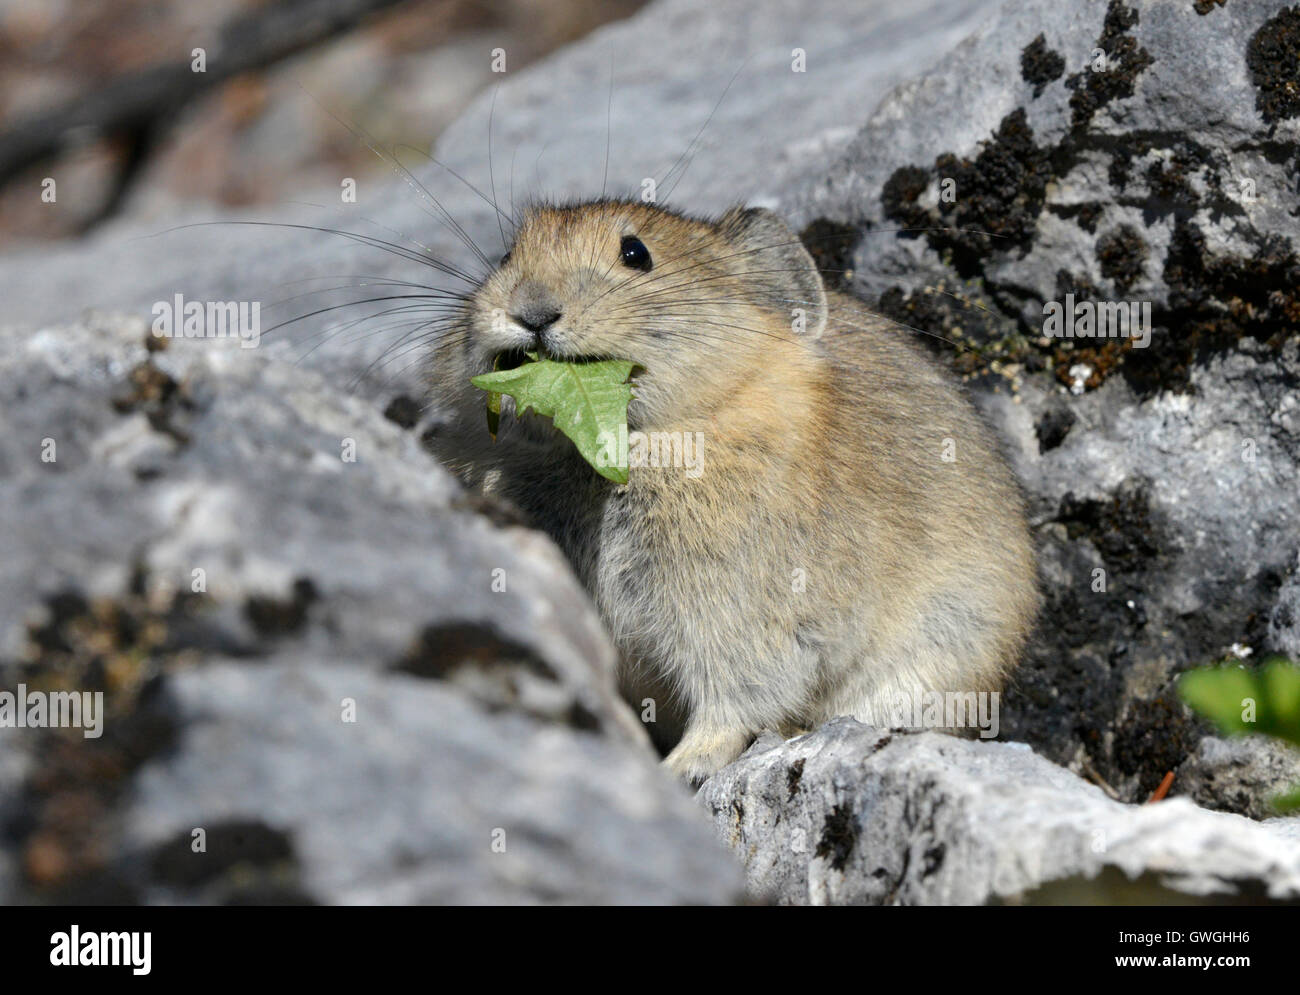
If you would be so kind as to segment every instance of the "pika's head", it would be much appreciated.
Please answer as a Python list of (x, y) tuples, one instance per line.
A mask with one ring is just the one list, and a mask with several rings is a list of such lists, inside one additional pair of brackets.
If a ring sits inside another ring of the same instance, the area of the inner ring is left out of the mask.
[(695, 219), (638, 202), (604, 201), (573, 206), (533, 208), (524, 217), (509, 252), (471, 297), (467, 306), (463, 361), (473, 374), (518, 365), (529, 350), (563, 361), (623, 359), (637, 364), (629, 423), (646, 428), (684, 414), (707, 415), (713, 406), (723, 404), (736, 377), (754, 375), (757, 364), (779, 361), (782, 348), (798, 347), (799, 338), (819, 336), (826, 320), (826, 295), (812, 259), (785, 222), (765, 209), (733, 209), (714, 221)]

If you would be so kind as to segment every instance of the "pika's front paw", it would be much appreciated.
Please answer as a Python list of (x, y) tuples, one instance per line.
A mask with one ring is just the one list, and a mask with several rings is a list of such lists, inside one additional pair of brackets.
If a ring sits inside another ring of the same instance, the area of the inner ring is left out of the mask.
[(731, 730), (688, 730), (682, 739), (663, 761), (663, 766), (695, 788), (723, 767), (737, 759), (753, 738), (746, 732)]

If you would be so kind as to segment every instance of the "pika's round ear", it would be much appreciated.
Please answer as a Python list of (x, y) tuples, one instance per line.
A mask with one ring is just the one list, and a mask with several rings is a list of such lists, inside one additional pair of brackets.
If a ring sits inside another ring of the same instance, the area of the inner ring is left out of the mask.
[(796, 235), (778, 215), (768, 209), (735, 207), (719, 218), (719, 226), (733, 248), (728, 262), (736, 273), (754, 286), (760, 303), (788, 316), (794, 330), (814, 337), (819, 336), (824, 329), (827, 315), (827, 302), (823, 282), (812, 258)]

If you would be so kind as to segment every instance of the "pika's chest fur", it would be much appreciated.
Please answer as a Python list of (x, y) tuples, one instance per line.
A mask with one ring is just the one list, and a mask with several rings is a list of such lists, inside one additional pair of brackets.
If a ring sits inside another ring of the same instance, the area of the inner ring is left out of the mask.
[(806, 574), (834, 569), (820, 540), (831, 526), (815, 481), (809, 478), (796, 450), (773, 450), (761, 439), (749, 445), (725, 449), (703, 432), (702, 472), (694, 476), (677, 466), (633, 467), (628, 485), (616, 486), (596, 476), (580, 458), (573, 457), (540, 463), (534, 460), (496, 478), (496, 490), (517, 505), (561, 547), (592, 597), (624, 656), (652, 665), (680, 653), (707, 654), (716, 647), (746, 645), (757, 639), (783, 643), (797, 630), (811, 627), (801, 600), (793, 594)]

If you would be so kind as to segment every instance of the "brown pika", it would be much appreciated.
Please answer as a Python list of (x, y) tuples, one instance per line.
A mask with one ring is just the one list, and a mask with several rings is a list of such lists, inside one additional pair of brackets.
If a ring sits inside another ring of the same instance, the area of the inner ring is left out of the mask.
[[(436, 400), (454, 413), (439, 454), (468, 482), (511, 500), (558, 543), (588, 589), (623, 657), (623, 691), (640, 711), (648, 698), (658, 710), (651, 734), (666, 748), (668, 768), (695, 782), (733, 761), (764, 728), (792, 733), (844, 714), (884, 727), (895, 723), (899, 703), (932, 692), (996, 692), (1015, 664), (1037, 609), (1036, 572), (1019, 489), (988, 431), (959, 389), (900, 327), (863, 310), (852, 297), (827, 291), (811, 257), (783, 221), (768, 210), (735, 208), (715, 220), (695, 219), (639, 202), (604, 201), (529, 209), (505, 258), (474, 292), (434, 349), (431, 366)], [(633, 464), (624, 486), (598, 476), (547, 418), (516, 414), (505, 397), (497, 442), (487, 432), (483, 393), (468, 380), (522, 350), (538, 350), (556, 360), (623, 359), (637, 363), (627, 425), (644, 439), (699, 440), (694, 467)]]

